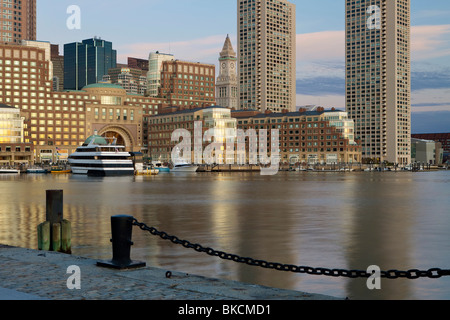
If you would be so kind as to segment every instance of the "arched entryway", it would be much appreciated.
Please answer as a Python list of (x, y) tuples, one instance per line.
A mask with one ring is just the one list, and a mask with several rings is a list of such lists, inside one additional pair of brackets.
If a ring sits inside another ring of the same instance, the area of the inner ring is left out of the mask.
[(126, 150), (129, 151), (133, 151), (135, 144), (135, 142), (132, 136), (127, 129), (117, 126), (108, 126), (104, 128), (102, 128), (99, 132), (99, 134), (107, 139), (107, 141), (112, 143), (115, 139), (117, 145), (121, 145), (125, 146)]

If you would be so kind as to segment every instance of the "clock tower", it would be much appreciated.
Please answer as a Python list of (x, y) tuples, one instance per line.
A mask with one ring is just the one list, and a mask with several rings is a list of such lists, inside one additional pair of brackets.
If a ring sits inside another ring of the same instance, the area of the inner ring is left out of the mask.
[(217, 105), (223, 107), (239, 109), (238, 104), (237, 79), (237, 57), (235, 52), (233, 49), (229, 36), (227, 35), (224, 46), (220, 54), (219, 63), (219, 75), (216, 82), (216, 101)]

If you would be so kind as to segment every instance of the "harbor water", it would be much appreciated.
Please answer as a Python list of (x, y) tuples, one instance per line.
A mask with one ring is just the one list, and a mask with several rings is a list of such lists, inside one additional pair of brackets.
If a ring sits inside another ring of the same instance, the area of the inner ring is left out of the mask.
[[(450, 199), (449, 195), (450, 171), (427, 172), (281, 172), (273, 176), (262, 176), (257, 173), (166, 173), (155, 176), (115, 177), (98, 178), (85, 176), (40, 174), (0, 175), (0, 244), (37, 249), (37, 226), (45, 220), (46, 190), (59, 189), (64, 191), (64, 218), (72, 222), (72, 254), (102, 260), (112, 258), (110, 217), (114, 215), (131, 215), (141, 222), (182, 239), (221, 251), (271, 262), (332, 269), (365, 270), (370, 266), (377, 265), (383, 270), (426, 270), (433, 268), (450, 269)], [(132, 259), (145, 261), (147, 265), (173, 271), (288, 289), (354, 299), (450, 299), (450, 277), (392, 280), (382, 279), (380, 290), (369, 290), (365, 279), (354, 279), (309, 275), (261, 268), (225, 260), (176, 245), (136, 228), (133, 231)]]

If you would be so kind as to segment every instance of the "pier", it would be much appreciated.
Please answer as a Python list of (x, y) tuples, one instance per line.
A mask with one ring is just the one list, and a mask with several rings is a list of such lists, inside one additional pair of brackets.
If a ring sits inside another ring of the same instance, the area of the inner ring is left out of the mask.
[[(198, 275), (194, 275), (170, 271), (149, 266), (142, 268), (126, 270), (109, 269), (97, 266), (97, 260), (55, 252), (47, 252), (23, 248), (0, 245), (0, 300), (191, 300), (202, 301), (209, 300), (338, 300), (343, 299), (329, 296), (267, 287), (227, 280), (208, 278)], [(78, 284), (76, 276), (80, 276)]]

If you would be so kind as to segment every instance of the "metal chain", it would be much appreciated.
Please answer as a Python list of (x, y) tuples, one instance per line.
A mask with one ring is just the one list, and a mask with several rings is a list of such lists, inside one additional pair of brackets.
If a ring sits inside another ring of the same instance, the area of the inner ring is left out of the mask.
[[(138, 226), (141, 230), (146, 231), (153, 235), (158, 236), (164, 240), (168, 240), (175, 244), (203, 253), (223, 259), (254, 266), (282, 271), (298, 273), (303, 273), (311, 275), (320, 275), (334, 277), (359, 278), (368, 278), (373, 275), (366, 271), (358, 270), (333, 269), (321, 268), (314, 268), (306, 266), (299, 266), (288, 264), (284, 264), (249, 258), (214, 250), (214, 249), (197, 244), (193, 244), (186, 240), (181, 240), (177, 237), (157, 230), (156, 228), (147, 226), (145, 223), (138, 222), (137, 219), (133, 218), (133, 225)], [(433, 268), (426, 271), (415, 269), (407, 271), (392, 270), (386, 271), (381, 271), (380, 276), (383, 278), (392, 279), (405, 278), (409, 279), (428, 278), (436, 279), (450, 275), (450, 270), (444, 270), (437, 268)]]

